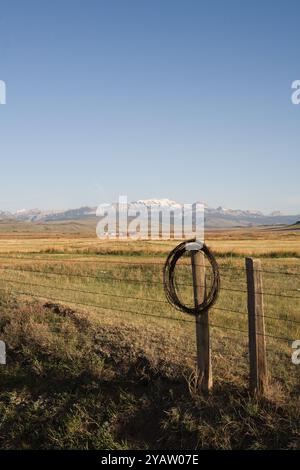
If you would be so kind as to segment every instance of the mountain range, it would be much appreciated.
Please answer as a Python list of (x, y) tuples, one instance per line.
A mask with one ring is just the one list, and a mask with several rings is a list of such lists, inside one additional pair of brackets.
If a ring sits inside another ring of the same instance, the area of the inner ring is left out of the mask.
[[(277, 211), (267, 215), (255, 210), (248, 210), (230, 209), (222, 207), (213, 208), (204, 204), (205, 210), (205, 223), (206, 227), (242, 227), (264, 225), (271, 225), (294, 224), (300, 220), (300, 215), (286, 215)], [(38, 209), (27, 210), (23, 209), (15, 212), (10, 212), (0, 211), (0, 221), (15, 221), (37, 223), (44, 223), (88, 219), (97, 219), (96, 213), (97, 207), (84, 206), (76, 209), (43, 211)], [(151, 206), (155, 211), (161, 211), (180, 208), (182, 204), (178, 202), (167, 199), (147, 199), (145, 200), (140, 200), (129, 203), (129, 207), (133, 209), (139, 205)]]

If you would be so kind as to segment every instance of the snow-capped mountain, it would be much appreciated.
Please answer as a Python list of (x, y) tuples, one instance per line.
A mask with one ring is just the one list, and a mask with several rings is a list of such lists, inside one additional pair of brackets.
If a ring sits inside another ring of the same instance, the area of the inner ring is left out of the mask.
[(14, 213), (4, 212), (0, 211), (0, 220), (8, 219), (20, 221), (33, 222), (46, 222), (55, 221), (74, 220), (92, 217), (96, 217), (96, 208), (86, 207), (82, 207), (77, 209), (44, 211), (37, 209), (26, 210), (26, 209), (19, 210)]
[(134, 207), (136, 205), (143, 205), (147, 207), (161, 208), (162, 209), (164, 208), (181, 209), (182, 205), (182, 204), (170, 199), (147, 199), (145, 200), (141, 200), (133, 201), (133, 202), (129, 204)]
[[(213, 208), (203, 203), (205, 211), (205, 223), (206, 227), (222, 227), (266, 225), (287, 224), (293, 224), (300, 219), (300, 215), (284, 215), (277, 211), (267, 215), (255, 210), (245, 210), (233, 209), (221, 207)], [(58, 210), (44, 211), (37, 209), (29, 209), (31, 210), (22, 209), (13, 213), (2, 211), (0, 209), (0, 221), (11, 220), (36, 223), (43, 222), (64, 221), (88, 219), (96, 219), (96, 207), (91, 207), (86, 206), (67, 210)], [(164, 198), (166, 199), (142, 199), (128, 203), (128, 207), (134, 209), (141, 205), (149, 207), (156, 211), (169, 211), (173, 209), (175, 211), (181, 208), (183, 204), (176, 201)]]

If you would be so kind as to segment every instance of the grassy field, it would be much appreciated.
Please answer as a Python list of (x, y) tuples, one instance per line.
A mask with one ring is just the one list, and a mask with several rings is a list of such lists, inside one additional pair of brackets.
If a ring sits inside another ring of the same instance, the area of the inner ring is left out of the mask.
[[(166, 304), (162, 283), (162, 268), (167, 254), (176, 242), (98, 242), (86, 224), (82, 233), (71, 224), (46, 227), (0, 226), (0, 290), (1, 294), (0, 339), (7, 341), (8, 365), (0, 367), (0, 447), (5, 448), (78, 448), (117, 449), (144, 448), (158, 449), (243, 448), (300, 448), (299, 367), (291, 363), (291, 340), (300, 339), (300, 232), (293, 228), (217, 230), (207, 234), (207, 243), (217, 256), (221, 273), (221, 293), (215, 308), (210, 311), (214, 381), (214, 389), (209, 397), (200, 397), (194, 386), (195, 354), (194, 320)], [(264, 271), (265, 310), (270, 385), (266, 399), (258, 400), (248, 394), (248, 370), (245, 261), (246, 255), (261, 257)], [(177, 277), (183, 299), (192, 303), (191, 270), (187, 259), (179, 267)]]

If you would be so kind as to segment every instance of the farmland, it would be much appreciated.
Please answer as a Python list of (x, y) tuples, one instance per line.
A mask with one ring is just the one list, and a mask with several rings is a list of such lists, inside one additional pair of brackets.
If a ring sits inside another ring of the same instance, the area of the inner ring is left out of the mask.
[[(217, 257), (221, 274), (221, 292), (217, 303), (210, 313), (213, 359), (214, 389), (210, 396), (201, 398), (194, 387), (195, 343), (194, 319), (177, 311), (166, 303), (162, 282), (162, 269), (166, 256), (176, 243), (167, 241), (135, 242), (97, 241), (93, 231), (93, 223), (69, 223), (63, 224), (0, 224), (0, 246), (1, 338), (7, 343), (7, 365), (0, 368), (0, 401), (1, 419), (0, 448), (83, 448), (116, 449), (145, 448), (169, 449), (188, 448), (300, 448), (299, 381), (299, 367), (291, 363), (291, 340), (300, 339), (300, 233), (297, 227), (254, 228), (210, 231), (207, 235), (207, 243)], [(250, 396), (248, 390), (248, 373), (246, 283), (244, 264), (244, 256), (256, 256), (262, 259), (264, 286), (268, 361), (270, 384), (267, 397), (261, 400)], [(187, 258), (178, 268), (178, 283), (182, 286), (181, 293), (186, 302), (192, 302), (191, 269)]]

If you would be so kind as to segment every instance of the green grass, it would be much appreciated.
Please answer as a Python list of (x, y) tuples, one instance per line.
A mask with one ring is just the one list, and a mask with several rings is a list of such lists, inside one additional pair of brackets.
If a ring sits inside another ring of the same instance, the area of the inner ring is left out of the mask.
[(197, 449), (209, 448), (228, 449), (299, 448), (299, 398), (288, 402), (279, 389), (273, 388), (271, 397), (259, 401), (249, 395), (246, 383), (246, 371), (235, 362), (241, 351), (220, 335), (214, 346), (215, 384), (213, 394), (203, 398), (193, 390), (193, 365), (191, 359), (179, 353), (180, 338), (172, 337), (145, 322), (141, 333), (140, 325), (120, 321), (117, 328), (113, 321), (105, 322), (88, 314), (56, 306), (44, 306), (39, 303), (24, 303), (10, 297), (9, 301), (2, 297), (1, 310), (1, 333), (8, 345), (8, 366), (1, 368), (0, 421), (0, 448), (37, 449)]
[[(222, 289), (216, 307), (227, 310), (212, 309), (210, 313), (214, 379), (215, 385), (210, 397), (201, 397), (194, 391), (193, 378), (195, 363), (195, 335), (193, 318), (175, 310), (166, 303), (162, 285), (162, 268), (165, 256), (146, 256), (142, 253), (128, 255), (121, 250), (123, 254), (88, 255), (72, 254), (63, 256), (50, 253), (11, 254), (8, 258), (1, 257), (0, 289), (2, 301), (0, 318), (1, 336), (8, 344), (8, 365), (0, 368), (1, 448), (87, 448), (110, 449), (149, 448), (299, 448), (299, 367), (291, 364), (291, 342), (267, 337), (268, 360), (270, 385), (267, 397), (262, 402), (251, 398), (248, 392), (247, 322), (246, 309), (246, 283), (243, 257), (218, 256), (221, 273)], [(264, 272), (264, 291), (287, 297), (265, 296), (266, 332), (270, 335), (300, 340), (300, 324), (284, 321), (293, 319), (300, 322), (300, 300), (288, 297), (300, 297), (300, 277), (273, 274)], [(300, 264), (298, 258), (272, 257), (262, 259), (264, 271), (300, 273)], [(178, 270), (178, 283), (191, 284), (191, 266), (182, 264)], [(181, 286), (181, 296), (187, 303), (192, 301), (192, 286)], [(159, 302), (144, 301), (151, 298)]]

